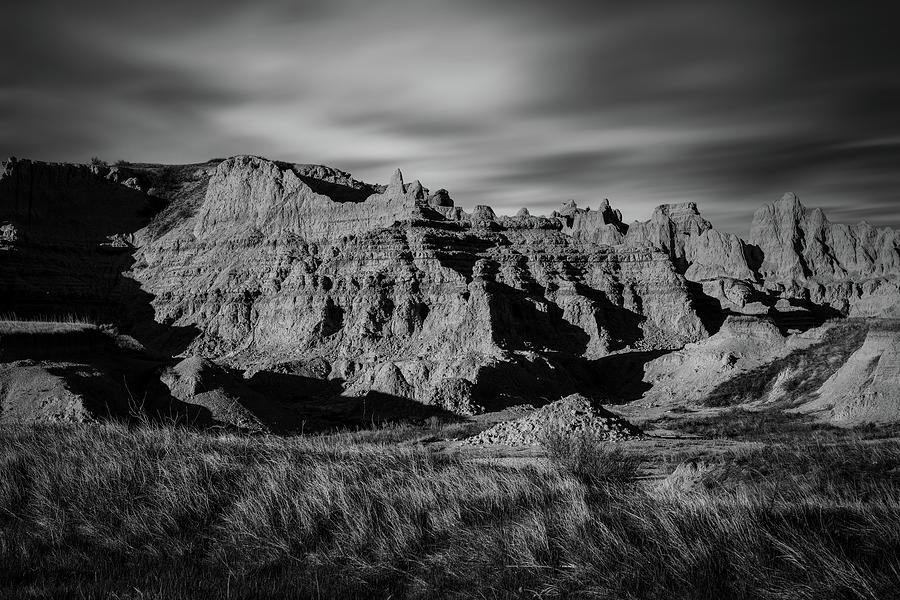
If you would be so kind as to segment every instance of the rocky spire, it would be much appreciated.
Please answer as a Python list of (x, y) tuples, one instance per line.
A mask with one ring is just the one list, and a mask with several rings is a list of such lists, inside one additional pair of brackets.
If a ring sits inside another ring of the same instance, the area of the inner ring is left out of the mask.
[[(407, 195), (411, 198), (415, 200), (425, 200), (425, 195), (423, 187), (419, 180), (415, 180), (413, 183), (408, 186)], [(401, 180), (402, 183), (402, 177)]]
[(405, 191), (403, 176), (401, 171), (398, 167), (394, 172), (388, 185), (384, 193), (387, 195), (403, 195)]

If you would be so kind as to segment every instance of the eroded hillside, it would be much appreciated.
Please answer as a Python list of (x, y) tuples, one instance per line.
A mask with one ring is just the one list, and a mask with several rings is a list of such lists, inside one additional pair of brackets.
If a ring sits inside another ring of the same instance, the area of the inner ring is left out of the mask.
[[(447, 190), (430, 191), (417, 181), (407, 184), (398, 170), (386, 186), (362, 183), (335, 169), (242, 156), (195, 165), (171, 166), (129, 164), (110, 167), (7, 161), (0, 177), (0, 310), (18, 317), (53, 321), (74, 314), (110, 326), (114, 345), (92, 355), (62, 349), (53, 357), (15, 356), (63, 377), (79, 364), (132, 384), (120, 393), (145, 397), (157, 408), (194, 406), (194, 418), (292, 429), (305, 421), (338, 422), (342, 414), (363, 419), (380, 410), (385, 414), (433, 410), (467, 414), (521, 403), (540, 404), (576, 392), (615, 403), (636, 398), (659, 382), (648, 374), (691, 362), (661, 355), (691, 344), (714, 344), (726, 318), (750, 320), (747, 331), (763, 327), (751, 364), (764, 363), (805, 342), (791, 333), (812, 330), (833, 318), (888, 316), (899, 307), (900, 239), (894, 230), (830, 224), (820, 211), (809, 211), (791, 194), (757, 212), (749, 242), (714, 229), (694, 204), (661, 205), (648, 221), (626, 225), (605, 200), (596, 211), (566, 203), (550, 216), (499, 216), (483, 205), (468, 213), (455, 205)], [(23, 413), (6, 393), (2, 418)], [(132, 355), (128, 366), (116, 364), (124, 338)], [(96, 400), (84, 400), (86, 414), (96, 416)], [(0, 347), (13, 340), (0, 330)]]

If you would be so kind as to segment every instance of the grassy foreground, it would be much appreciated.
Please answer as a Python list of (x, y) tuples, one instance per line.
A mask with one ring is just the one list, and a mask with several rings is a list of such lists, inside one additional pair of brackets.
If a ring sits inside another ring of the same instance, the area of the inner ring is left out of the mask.
[(553, 444), (556, 461), (518, 469), (435, 453), (414, 444), (374, 443), (358, 436), (274, 438), (202, 433), (148, 425), (135, 429), (110, 424), (88, 427), (0, 428), (0, 596), (11, 598), (236, 598), (471, 597), (722, 598), (894, 598), (900, 588), (900, 448), (895, 442), (855, 442), (834, 446), (779, 445), (728, 454), (718, 463), (672, 464), (668, 483), (634, 481), (635, 460), (621, 452), (587, 444)]

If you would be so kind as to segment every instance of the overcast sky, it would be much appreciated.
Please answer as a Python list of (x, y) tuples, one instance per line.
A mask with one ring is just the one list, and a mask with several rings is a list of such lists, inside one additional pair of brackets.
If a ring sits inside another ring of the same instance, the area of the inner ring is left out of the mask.
[(743, 1), (578, 2), (535, 0), (230, 1), (152, 2), (30, 0), (5, 7), (0, 27), (0, 155), (80, 162), (92, 157), (175, 163), (241, 154), (338, 166), (369, 182), (386, 182), (395, 166), (432, 189), (445, 186), (462, 206), (488, 204), (506, 214), (524, 206), (547, 213), (567, 198), (594, 207), (606, 196), (629, 220), (648, 217), (655, 204), (696, 200), (705, 216), (722, 229), (745, 235), (754, 209), (794, 190), (807, 205), (824, 207), (833, 221), (900, 226), (900, 39), (888, 2), (783, 2)]

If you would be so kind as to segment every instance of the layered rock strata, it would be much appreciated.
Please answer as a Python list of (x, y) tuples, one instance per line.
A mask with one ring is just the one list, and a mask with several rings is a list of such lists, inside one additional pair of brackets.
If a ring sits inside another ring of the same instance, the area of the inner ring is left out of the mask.
[[(373, 394), (428, 403), (459, 414), (519, 401), (550, 400), (574, 391), (603, 393), (608, 384), (596, 375), (598, 361), (614, 353), (676, 349), (708, 337), (730, 313), (774, 318), (779, 334), (821, 323), (811, 316), (878, 315), (899, 307), (900, 243), (895, 230), (830, 224), (820, 211), (805, 209), (793, 194), (757, 212), (748, 242), (713, 228), (693, 203), (659, 206), (648, 221), (626, 225), (606, 200), (594, 211), (569, 202), (549, 216), (499, 215), (485, 205), (466, 213), (443, 188), (432, 192), (419, 182), (406, 183), (398, 170), (387, 185), (369, 185), (328, 166), (280, 163), (249, 155), (194, 165), (71, 165), (9, 160), (0, 175), (0, 310), (20, 315), (92, 314), (98, 322), (115, 322), (160, 361), (173, 356), (197, 355), (196, 362), (164, 365), (160, 373), (173, 398), (251, 427), (260, 418), (251, 404), (265, 402), (234, 380), (233, 368), (250, 378), (265, 372), (297, 372), (296, 383), (357, 399)], [(210, 390), (190, 382), (218, 381)], [(734, 337), (735, 321), (723, 330)]]
[(219, 164), (195, 216), (137, 250), (133, 276), (151, 296), (157, 320), (177, 326), (198, 328), (191, 350), (255, 370), (286, 361), (326, 360), (329, 377), (345, 381), (347, 394), (359, 395), (372, 391), (444, 404), (450, 409), (466, 411), (465, 402), (446, 388), (467, 393), (499, 365), (541, 363), (551, 370), (554, 355), (592, 359), (626, 347), (677, 347), (707, 335), (691, 306), (688, 290), (664, 254), (648, 249), (620, 251), (579, 241), (533, 216), (499, 218), (487, 207), (478, 207), (471, 215), (454, 211), (445, 195), (437, 204), (420, 183), (405, 184), (398, 171), (385, 189), (358, 203), (337, 202), (312, 190), (290, 170), (260, 158), (240, 157)]

